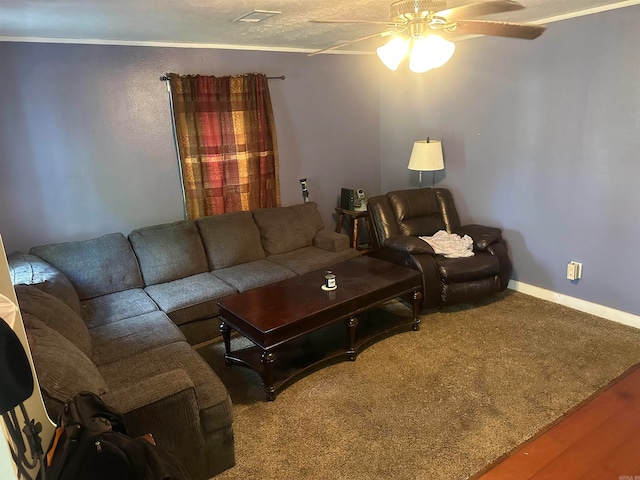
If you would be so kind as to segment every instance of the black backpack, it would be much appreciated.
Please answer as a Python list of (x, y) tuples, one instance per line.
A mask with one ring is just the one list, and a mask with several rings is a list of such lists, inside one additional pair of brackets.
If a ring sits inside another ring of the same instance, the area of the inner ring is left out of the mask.
[(47, 480), (189, 480), (189, 474), (176, 456), (170, 452), (161, 449), (145, 437), (132, 438), (127, 435), (123, 416), (118, 412), (104, 403), (100, 397), (90, 392), (79, 392), (65, 407), (60, 416), (53, 443), (48, 453), (45, 471)]

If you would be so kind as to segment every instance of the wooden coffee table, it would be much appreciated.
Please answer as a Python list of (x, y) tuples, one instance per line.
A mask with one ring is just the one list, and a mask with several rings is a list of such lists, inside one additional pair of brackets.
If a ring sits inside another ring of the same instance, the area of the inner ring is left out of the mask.
[[(325, 270), (319, 270), (224, 298), (219, 301), (221, 323), (220, 327), (225, 345), (225, 364), (230, 365), (236, 364), (252, 368), (261, 376), (268, 400), (274, 400), (277, 393), (296, 377), (323, 362), (342, 359), (355, 360), (358, 351), (377, 338), (399, 328), (411, 326), (415, 330), (420, 329), (419, 308), (422, 286), (422, 274), (418, 271), (373, 258), (364, 256), (333, 265), (330, 269), (336, 276), (337, 289), (332, 291), (323, 290)], [(413, 302), (413, 318), (386, 315), (373, 315), (370, 309), (402, 295), (410, 295)], [(256, 345), (231, 352), (231, 333), (233, 329)]]

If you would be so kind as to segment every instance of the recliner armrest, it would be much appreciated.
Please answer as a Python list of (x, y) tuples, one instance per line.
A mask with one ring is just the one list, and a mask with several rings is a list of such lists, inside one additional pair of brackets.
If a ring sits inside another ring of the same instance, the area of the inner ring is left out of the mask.
[(425, 241), (413, 236), (396, 235), (388, 238), (384, 241), (384, 247), (394, 250), (410, 254), (435, 254), (433, 248)]
[(491, 244), (502, 240), (501, 230), (498, 228), (475, 224), (469, 224), (457, 228), (452, 232), (461, 236), (468, 235), (473, 239), (475, 251), (484, 251)]

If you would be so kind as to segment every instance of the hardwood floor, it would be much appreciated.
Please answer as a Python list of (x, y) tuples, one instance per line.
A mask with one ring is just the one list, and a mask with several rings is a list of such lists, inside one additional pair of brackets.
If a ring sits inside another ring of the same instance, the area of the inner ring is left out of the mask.
[(561, 419), (548, 429), (518, 449), (478, 478), (478, 480), (556, 480), (640, 480), (640, 367), (636, 366), (628, 371), (600, 394)]

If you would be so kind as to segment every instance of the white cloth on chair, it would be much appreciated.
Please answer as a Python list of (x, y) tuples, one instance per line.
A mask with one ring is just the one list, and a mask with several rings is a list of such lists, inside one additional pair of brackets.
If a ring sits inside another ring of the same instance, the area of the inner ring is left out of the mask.
[(448, 258), (457, 258), (474, 256), (473, 247), (473, 240), (468, 234), (461, 237), (457, 234), (449, 233), (443, 230), (440, 230), (432, 236), (420, 236), (419, 238), (427, 242), (433, 249), (436, 254), (440, 254)]

